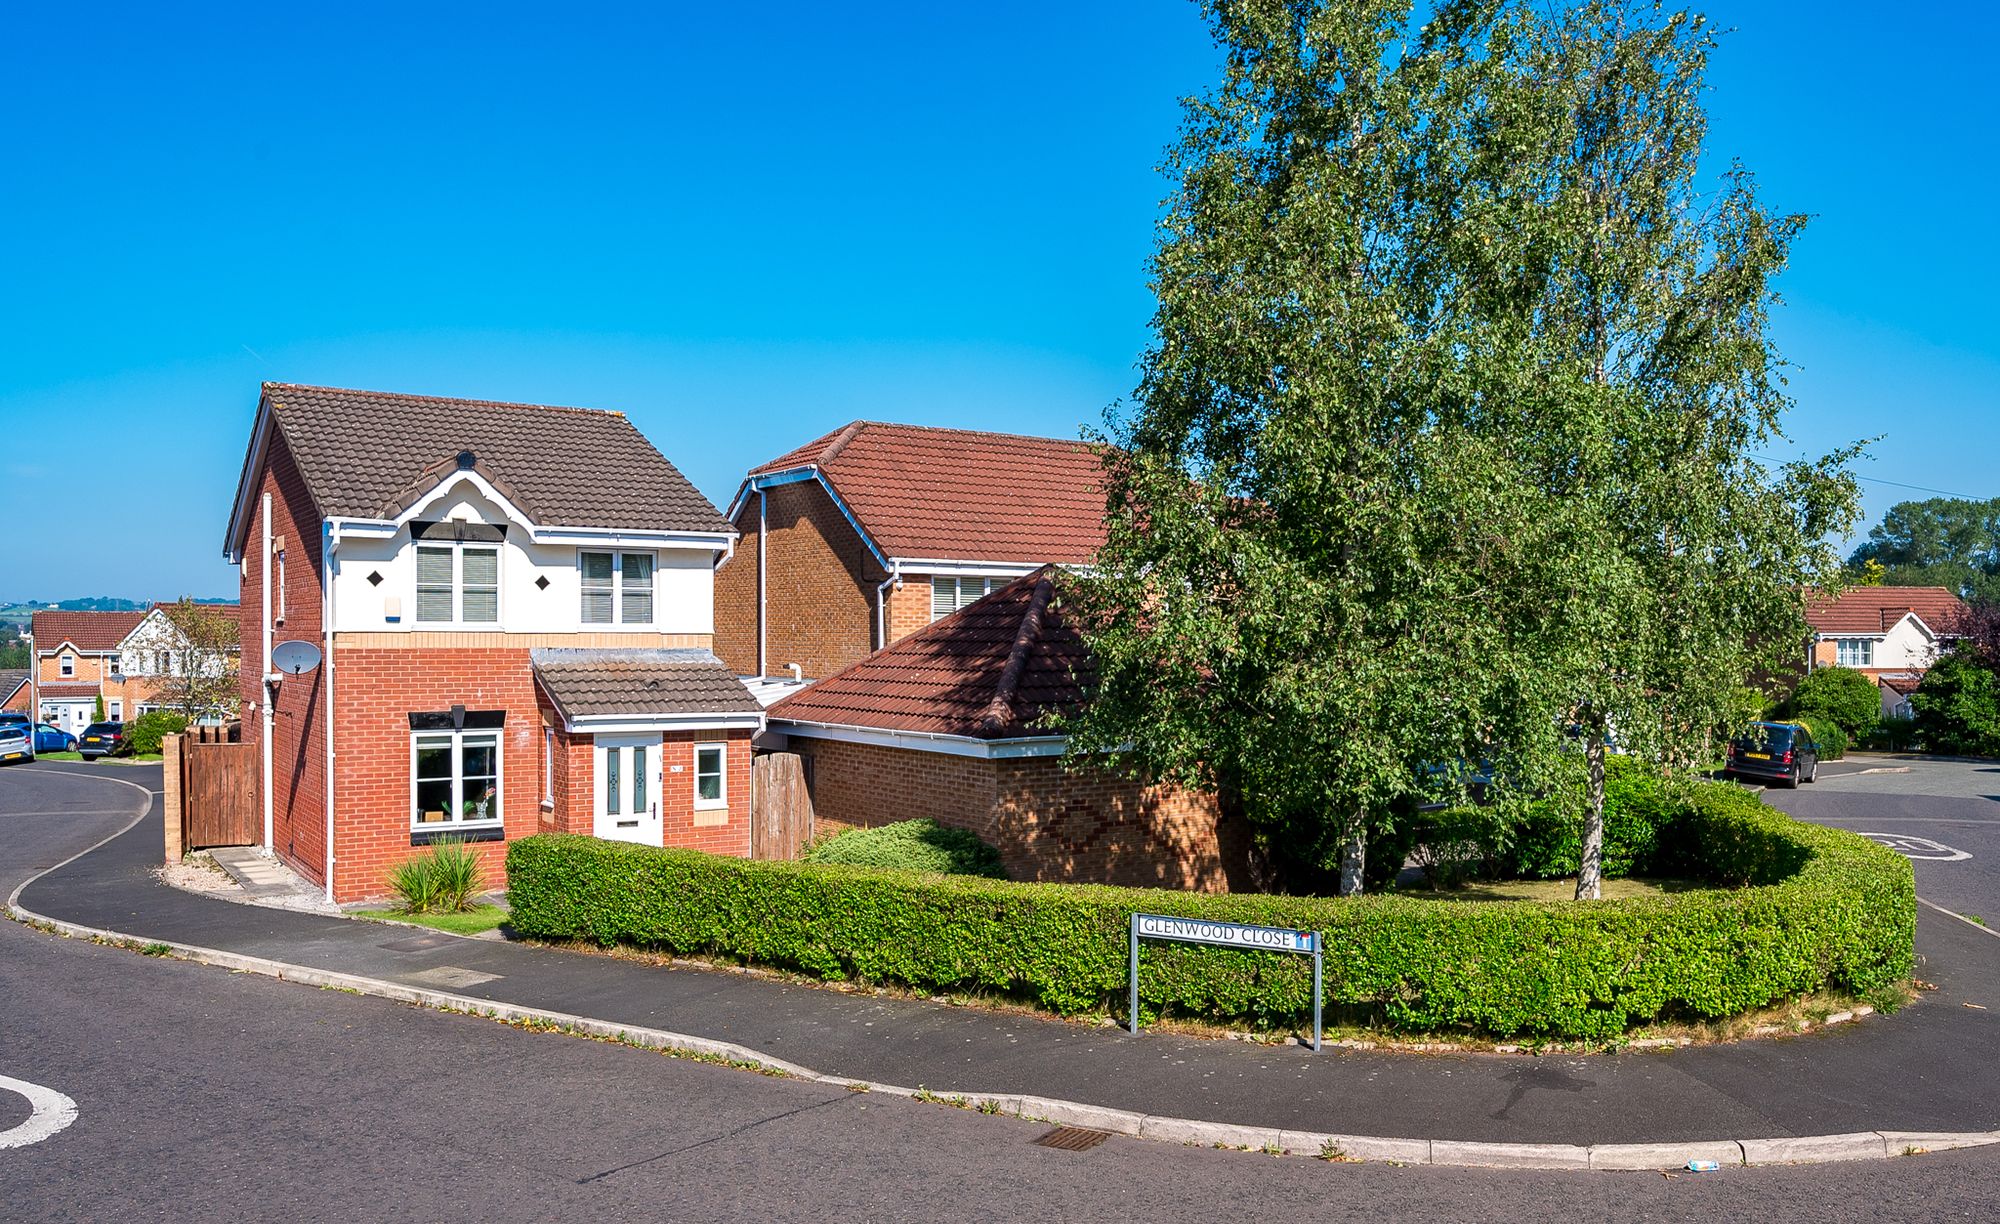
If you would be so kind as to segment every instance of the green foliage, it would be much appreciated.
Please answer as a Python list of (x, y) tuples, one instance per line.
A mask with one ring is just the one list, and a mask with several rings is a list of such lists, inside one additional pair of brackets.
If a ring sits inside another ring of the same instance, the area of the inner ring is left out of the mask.
[(1856, 493), (1842, 454), (1772, 467), (1756, 456), (1777, 443), (1789, 404), (1767, 323), (1773, 285), (1803, 219), (1765, 210), (1747, 174), (1699, 180), (1709, 28), (1700, 18), (1599, 1), (1414, 7), (1405, 0), (1306, 5), (1257, 0), (1205, 6), (1227, 67), (1217, 87), (1189, 103), (1151, 273), (1158, 306), (1132, 413), (1107, 426), (1108, 542), (1065, 597), (1097, 660), (1096, 694), (1069, 726), (1073, 752), (1099, 754), (1130, 746), (1135, 769), (1238, 798), (1270, 854), (1322, 869), (1415, 788), (1425, 766), (1503, 750), (1529, 792), (1560, 776), (1566, 726), (1599, 741), (1609, 725), (1631, 746), (1684, 767), (1705, 759), (1746, 675), (1778, 671), (1807, 632), (1800, 591), (1838, 583), (1838, 559), (1826, 541), (1851, 522)]
[[(1604, 831), (1602, 873), (1605, 878), (1620, 878), (1635, 874), (1655, 874), (1660, 830), (1674, 821), (1682, 810), (1682, 802), (1656, 769), (1628, 756), (1613, 756), (1605, 764)], [(1544, 799), (1531, 802), (1511, 832), (1504, 860), (1506, 874), (1529, 878), (1552, 879), (1577, 875), (1581, 856), (1581, 814), (1576, 803)]]
[(1473, 880), (1499, 874), (1506, 835), (1501, 815), (1494, 809), (1471, 806), (1455, 806), (1427, 814), (1414, 823), (1410, 857), (1432, 888), (1447, 890), (1461, 889)]
[[(1128, 915), (1137, 911), (1321, 930), (1327, 936), (1326, 993), (1335, 1010), (1399, 1028), (1596, 1038), (1656, 1019), (1724, 1016), (1826, 986), (1864, 992), (1908, 976), (1913, 960), (1914, 881), (1909, 861), (1853, 834), (1791, 821), (1740, 788), (1705, 783), (1690, 790), (1660, 854), (1681, 874), (1744, 887), (1617, 902), (1456, 902), (1390, 896), (1338, 899), (1016, 883), (825, 864), (743, 860), (554, 833), (510, 842), (507, 868), (513, 926), (528, 938), (588, 940), (725, 956), (829, 978), (902, 983), (922, 990), (996, 991), (1065, 1014), (1113, 1008), (1125, 997)], [(1304, 959), (1185, 945), (1147, 945), (1141, 966), (1142, 1010), (1272, 1026), (1299, 1025), (1310, 1016), (1310, 967)]]
[(402, 861), (391, 870), (389, 884), (402, 910), (409, 914), (458, 913), (473, 909), (473, 899), (483, 890), (482, 871), (477, 854), (463, 842), (456, 839), (442, 839), (435, 842), (423, 853)]
[(95, 697), (93, 709), (93, 722), (108, 722), (104, 697), (100, 693)]
[(161, 741), (167, 735), (181, 733), (189, 725), (185, 715), (169, 711), (156, 710), (143, 713), (125, 726), (125, 739), (121, 751), (130, 754), (157, 754), (161, 752)]
[(803, 858), (808, 862), (831, 863), (912, 871), (970, 875), (996, 879), (1007, 879), (998, 851), (969, 830), (944, 826), (931, 819), (913, 819), (877, 827), (849, 829), (812, 845)]
[(1942, 586), (1968, 598), (2000, 599), (2000, 499), (1978, 500), (1941, 497), (1901, 502), (1891, 507), (1850, 559), (1850, 567), (1880, 566), (1882, 584), (1894, 586)]
[(1937, 661), (1925, 674), (1920, 686), (1910, 697), (1916, 735), (1927, 750), (1942, 753), (1985, 756), (2000, 755), (2000, 677), (1968, 652), (1953, 650)]
[[(1808, 710), (1800, 714), (1797, 720), (1811, 730), (1821, 761), (1830, 761), (1843, 759), (1853, 742), (1848, 733), (1834, 717), (1829, 715), (1823, 716), (1816, 711)], [(1880, 721), (1879, 717), (1865, 728), (1870, 729)]]
[[(1815, 669), (1802, 680), (1785, 705), (1786, 713), (1809, 721), (1816, 732), (1824, 733), (1830, 721), (1852, 737), (1871, 729), (1881, 718), (1881, 691), (1873, 680), (1861, 672), (1849, 668), (1830, 666)], [(1818, 715), (1816, 719), (1807, 716), (1808, 710)]]

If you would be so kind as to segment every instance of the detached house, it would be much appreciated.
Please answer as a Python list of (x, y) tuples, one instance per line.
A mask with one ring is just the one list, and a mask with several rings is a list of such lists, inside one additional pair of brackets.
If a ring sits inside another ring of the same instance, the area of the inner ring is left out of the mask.
[(770, 676), (794, 665), (808, 679), (831, 675), (1047, 563), (1087, 563), (1104, 540), (1100, 460), (1093, 446), (1059, 439), (856, 421), (751, 470), (727, 512), (742, 541), (716, 577), (716, 652), (738, 674)]
[[(165, 706), (170, 677), (193, 662), (183, 638), (167, 618), (162, 603), (149, 609), (138, 611), (38, 611), (32, 616), (36, 701), (39, 719), (75, 733), (93, 721), (99, 700), (103, 702), (105, 717), (116, 722)], [(234, 620), (239, 612), (234, 605), (216, 605), (216, 611)], [(199, 665), (221, 669), (228, 665), (226, 659), (204, 658)], [(218, 721), (228, 711), (216, 711)]]
[[(714, 569), (730, 555), (737, 533), (621, 413), (265, 383), (225, 540), (225, 554), (242, 568), (244, 738), (260, 743), (265, 843), (339, 902), (383, 894), (392, 866), (443, 836), (476, 843), (496, 884), (505, 840), (549, 829), (747, 855), (750, 745), (763, 714), (744, 686), (712, 656)], [(280, 652), (296, 673), (273, 670), (274, 649), (285, 643), (309, 643)]]
[(1884, 716), (1908, 717), (1908, 699), (1940, 652), (1955, 637), (1960, 619), (1970, 611), (1961, 598), (1944, 587), (1854, 587), (1835, 599), (1820, 599), (1808, 605), (1807, 618), (1813, 630), (1810, 659), (1811, 667), (1837, 666), (1855, 669), (1871, 677), (1881, 689)]

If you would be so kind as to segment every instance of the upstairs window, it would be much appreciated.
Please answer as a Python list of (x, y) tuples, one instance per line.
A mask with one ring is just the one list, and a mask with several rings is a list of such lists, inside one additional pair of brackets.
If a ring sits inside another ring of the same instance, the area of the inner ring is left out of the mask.
[(75, 676), (75, 656), (65, 653), (59, 657), (59, 672), (61, 676), (66, 678)]
[(581, 579), (581, 619), (584, 624), (622, 624), (645, 625), (654, 623), (654, 579), (656, 559), (652, 553), (583, 551), (580, 555)]
[(962, 577), (933, 577), (931, 581), (932, 589), (932, 602), (931, 619), (935, 621), (953, 613), (991, 592), (994, 580), (990, 578)]
[(1836, 639), (1837, 664), (1842, 667), (1853, 668), (1865, 668), (1873, 666), (1873, 639), (1865, 638)]
[(425, 545), (417, 547), (416, 620), (421, 623), (492, 624), (498, 621), (499, 549), (489, 545)]

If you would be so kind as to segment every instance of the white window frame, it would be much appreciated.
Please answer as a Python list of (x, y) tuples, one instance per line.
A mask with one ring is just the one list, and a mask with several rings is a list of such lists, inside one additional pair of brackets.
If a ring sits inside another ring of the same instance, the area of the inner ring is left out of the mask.
[[(727, 779), (728, 759), (727, 744), (723, 742), (699, 742), (694, 745), (694, 809), (699, 810), (711, 810), (728, 808), (728, 788)], [(702, 755), (712, 750), (716, 755), (716, 774), (718, 782), (718, 797), (713, 799), (701, 798), (701, 783), (703, 776)]]
[[(655, 551), (596, 548), (578, 548), (576, 566), (579, 583), (578, 596), (579, 626), (588, 631), (623, 628), (651, 628), (659, 622), (659, 554)], [(585, 557), (590, 555), (609, 556), (612, 560), (610, 586), (611, 602), (610, 619), (606, 621), (585, 620), (584, 600), (587, 595), (602, 588), (586, 587)], [(651, 563), (647, 592), (650, 596), (651, 616), (644, 621), (626, 618), (625, 599), (628, 589), (625, 582), (626, 560), (632, 557), (646, 557)]]
[(123, 722), (123, 702), (121, 698), (107, 699), (107, 721)]
[(286, 587), (286, 549), (278, 546), (275, 550), (274, 563), (273, 587), (274, 603), (273, 623), (282, 624), (286, 617), (285, 591)]
[[(504, 619), (504, 587), (505, 547), (502, 541), (439, 541), (415, 540), (413, 546), (418, 552), (412, 552), (411, 623), (419, 628), (445, 629), (462, 628), (490, 629), (498, 627)], [(465, 589), (463, 555), (468, 550), (493, 552), (495, 559), (494, 600), (495, 614), (493, 620), (467, 621), (463, 614)], [(451, 617), (447, 620), (424, 619), (421, 614), (421, 552), (429, 550), (451, 552)]]
[(1835, 640), (1836, 650), (1836, 664), (1841, 667), (1854, 668), (1870, 668), (1874, 666), (1874, 639), (1865, 637), (1859, 638), (1839, 638)]
[(76, 671), (76, 655), (66, 652), (59, 655), (59, 675), (63, 678), (74, 678)]
[(107, 675), (121, 677), (125, 674), (122, 665), (122, 653), (113, 653), (107, 657)]
[[(931, 588), (930, 621), (934, 622), (954, 613), (995, 590), (995, 580), (991, 577), (934, 575), (930, 578)], [(948, 583), (952, 592), (952, 607), (946, 611), (939, 611), (939, 595)], [(968, 598), (967, 584), (979, 584)]]
[[(475, 831), (503, 828), (506, 808), (504, 781), (504, 729), (490, 728), (416, 730), (410, 731), (408, 817), (411, 831), (447, 835), (454, 831)], [(418, 786), (417, 759), (420, 740), (450, 740), (450, 759), (452, 763), (452, 801), (445, 821), (425, 823), (420, 821), (416, 793)], [(500, 815), (480, 820), (464, 820), (456, 817), (464, 809), (464, 778), (461, 767), (464, 744), (467, 737), (492, 739), (494, 754), (494, 791), (499, 801)]]
[(545, 726), (543, 730), (542, 749), (542, 786), (540, 806), (544, 811), (552, 811), (554, 807), (554, 774), (553, 765), (555, 750), (555, 732), (553, 728)]

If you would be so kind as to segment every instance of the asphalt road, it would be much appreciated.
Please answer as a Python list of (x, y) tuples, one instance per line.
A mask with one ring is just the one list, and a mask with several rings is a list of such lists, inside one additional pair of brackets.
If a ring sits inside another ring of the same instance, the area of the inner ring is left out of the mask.
[[(1080, 1154), (1034, 1146), (1040, 1125), (910, 1101), (891, 1101), (283, 983), (51, 936), (0, 922), (0, 1074), (57, 1089), (77, 1101), (77, 1121), (44, 1142), (0, 1152), (0, 1216), (9, 1220), (206, 1219), (615, 1219), (719, 1220), (938, 1219), (1689, 1220), (1807, 1218), (1818, 1220), (1991, 1219), (2000, 1209), (2000, 1154), (1987, 1150), (1850, 1165), (1728, 1170), (1704, 1175), (1533, 1173), (1337, 1164), (1115, 1139)], [(139, 795), (80, 769), (47, 764), (0, 770), (0, 891), (112, 832), (129, 819)], [(0, 1129), (26, 1116), (20, 1099), (0, 1091)]]

